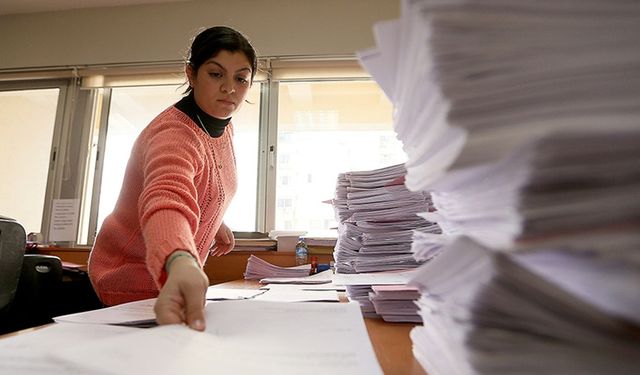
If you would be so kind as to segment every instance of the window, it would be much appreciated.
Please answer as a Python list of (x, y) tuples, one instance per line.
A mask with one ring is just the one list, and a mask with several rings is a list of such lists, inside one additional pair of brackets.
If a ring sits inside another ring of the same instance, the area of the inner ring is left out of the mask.
[[(103, 172), (100, 193), (97, 228), (99, 228), (105, 217), (113, 210), (119, 194), (131, 149), (136, 138), (155, 116), (182, 97), (182, 88), (179, 84), (158, 86), (127, 87), (113, 88), (111, 92), (103, 166)], [(260, 97), (260, 83), (255, 83), (247, 97), (247, 102), (233, 118), (234, 130), (234, 144), (238, 173), (238, 190), (234, 199), (225, 216), (225, 222), (232, 229), (238, 231), (255, 231), (258, 148), (258, 137)]]
[(98, 218), (98, 229), (105, 218), (113, 210), (120, 191), (126, 167), (134, 141), (145, 126), (165, 108), (178, 101), (181, 96), (178, 85), (168, 85), (164, 86), (138, 87), (125, 87), (111, 89), (111, 100), (108, 115), (108, 120), (100, 191), (99, 195)]
[(0, 215), (7, 216), (15, 219), (22, 224), (27, 232), (41, 232), (42, 228), (52, 147), (61, 88), (22, 89), (9, 91), (0, 91), (0, 138), (2, 142), (0, 149), (0, 175), (2, 179), (0, 186)]
[[(332, 205), (321, 202), (333, 199), (338, 172), (373, 169), (404, 162), (406, 158), (392, 128), (392, 106), (376, 83), (369, 79), (355, 61), (347, 59), (325, 60), (265, 59), (243, 108), (233, 116), (234, 138), (238, 175), (238, 190), (223, 220), (233, 231), (306, 230), (324, 230), (336, 225)], [(181, 98), (183, 89), (182, 63), (168, 63), (120, 67), (81, 68), (58, 72), (46, 79), (39, 76), (29, 83), (21, 75), (15, 83), (0, 75), (0, 138), (20, 140), (4, 143), (0, 157), (11, 162), (0, 164), (2, 176), (14, 176), (0, 188), (0, 214), (15, 217), (31, 231), (43, 231), (46, 240), (51, 208), (55, 199), (80, 199), (76, 244), (92, 244), (94, 236), (106, 216), (112, 211), (120, 191), (125, 169), (133, 143), (141, 130), (160, 112)]]
[(277, 202), (290, 200), (292, 204), (287, 210), (279, 204), (276, 210), (275, 228), (287, 230), (323, 230), (336, 225), (332, 206), (322, 202), (333, 198), (338, 172), (373, 169), (404, 162), (406, 158), (401, 144), (395, 137), (392, 126), (392, 106), (375, 82), (369, 81), (309, 81), (305, 82), (284, 82), (279, 85), (278, 126), (278, 158), (277, 173), (279, 182), (275, 189)]

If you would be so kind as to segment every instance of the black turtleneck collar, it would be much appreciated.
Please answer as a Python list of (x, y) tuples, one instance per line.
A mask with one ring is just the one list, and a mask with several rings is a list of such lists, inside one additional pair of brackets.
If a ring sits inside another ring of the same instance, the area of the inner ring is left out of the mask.
[(174, 106), (187, 115), (207, 134), (214, 138), (218, 138), (223, 134), (226, 127), (229, 123), (232, 117), (225, 119), (219, 119), (209, 115), (199, 107), (195, 101), (193, 91), (184, 97), (178, 102)]

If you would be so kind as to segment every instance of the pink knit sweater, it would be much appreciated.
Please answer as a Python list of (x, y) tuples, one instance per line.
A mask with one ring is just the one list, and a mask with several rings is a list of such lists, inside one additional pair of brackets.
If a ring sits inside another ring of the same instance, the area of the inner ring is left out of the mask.
[(89, 275), (93, 286), (102, 302), (108, 305), (155, 297), (166, 280), (164, 266), (167, 256), (177, 249), (187, 250), (193, 254), (202, 266), (206, 260), (215, 235), (220, 226), (225, 212), (236, 190), (236, 167), (231, 138), (233, 125), (228, 126), (220, 138), (210, 138), (185, 114), (174, 107), (170, 107), (157, 116), (142, 132), (134, 144), (124, 177), (123, 186), (113, 212), (104, 221), (91, 252), (89, 262)]

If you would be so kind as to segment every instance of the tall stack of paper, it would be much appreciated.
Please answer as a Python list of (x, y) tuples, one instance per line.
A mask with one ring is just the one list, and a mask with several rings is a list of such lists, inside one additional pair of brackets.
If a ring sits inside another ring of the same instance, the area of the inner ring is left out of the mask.
[[(339, 224), (337, 241), (334, 254), (337, 274), (346, 274), (413, 269), (437, 254), (444, 242), (440, 228), (416, 214), (433, 210), (429, 193), (411, 192), (404, 186), (405, 169), (401, 164), (371, 171), (349, 172), (339, 175), (333, 204)], [(382, 313), (376, 312), (384, 305), (388, 306), (393, 302), (377, 301), (377, 309), (372, 287), (376, 283), (346, 283), (346, 291), (349, 299), (358, 302), (365, 317), (382, 317), (391, 315), (388, 309)], [(434, 245), (419, 258), (413, 255), (412, 246), (415, 238), (429, 237), (424, 240)], [(406, 318), (411, 314), (404, 310), (404, 316), (395, 320), (416, 320), (414, 307), (413, 318)]]
[(338, 237), (334, 254), (337, 272), (342, 273), (371, 272), (414, 268), (420, 264), (412, 257), (411, 246), (414, 231), (418, 230), (431, 233), (440, 233), (439, 227), (417, 216), (417, 213), (431, 210), (431, 201), (427, 193), (419, 192), (411, 192), (403, 185), (405, 170), (402, 164), (372, 171), (350, 172), (339, 174), (336, 190), (336, 195), (333, 201), (337, 219), (339, 220)]
[(395, 107), (394, 127), (408, 155), (406, 184), (412, 190), (425, 190), (451, 166), (464, 166), (499, 160), (523, 142), (553, 130), (581, 128), (622, 128), (637, 127), (640, 110), (637, 100), (640, 90), (640, 50), (637, 37), (640, 33), (640, 5), (633, 1), (581, 0), (508, 2), (500, 0), (478, 1), (404, 0), (400, 19), (377, 24), (373, 29), (377, 47), (359, 54), (360, 60), (389, 96)]
[(640, 296), (637, 287), (640, 283), (640, 267), (620, 260), (603, 258), (596, 253), (576, 253), (555, 249), (506, 255), (483, 247), (463, 237), (451, 245), (439, 257), (424, 265), (410, 284), (424, 291), (419, 304), (425, 326), (416, 328), (411, 332), (415, 356), (429, 374), (501, 374), (524, 373), (549, 374), (634, 374), (640, 367)]
[(438, 223), (446, 234), (468, 236), (488, 247), (499, 249), (546, 246), (550, 245), (577, 248), (599, 249), (625, 258), (634, 257), (640, 263), (638, 222), (640, 218), (640, 129), (635, 130), (613, 131), (571, 131), (560, 133), (552, 133), (516, 149), (512, 155), (496, 163), (453, 171), (432, 186), (432, 198), (438, 211), (422, 215)]
[(512, 2), (499, 0), (404, 0), (401, 19), (380, 23), (374, 29), (377, 47), (359, 54), (362, 62), (395, 104), (394, 127), (408, 155), (406, 185), (412, 191), (429, 191), (435, 208), (417, 214), (442, 228), (443, 235), (415, 232), (412, 252), (421, 260), (435, 251), (439, 256), (419, 269), (414, 283), (423, 291), (420, 303), (424, 325), (412, 332), (415, 355), (430, 374), (570, 373), (591, 374), (622, 374), (638, 372), (640, 295), (634, 287), (640, 279), (640, 97), (640, 3), (622, 0), (549, 0)]

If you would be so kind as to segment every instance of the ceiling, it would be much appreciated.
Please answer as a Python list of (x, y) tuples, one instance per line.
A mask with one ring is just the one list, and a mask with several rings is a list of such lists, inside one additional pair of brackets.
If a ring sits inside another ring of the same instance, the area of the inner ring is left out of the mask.
[(181, 2), (191, 0), (0, 0), (0, 15), (27, 13), (45, 12), (74, 9), (100, 7), (125, 6), (156, 3)]

